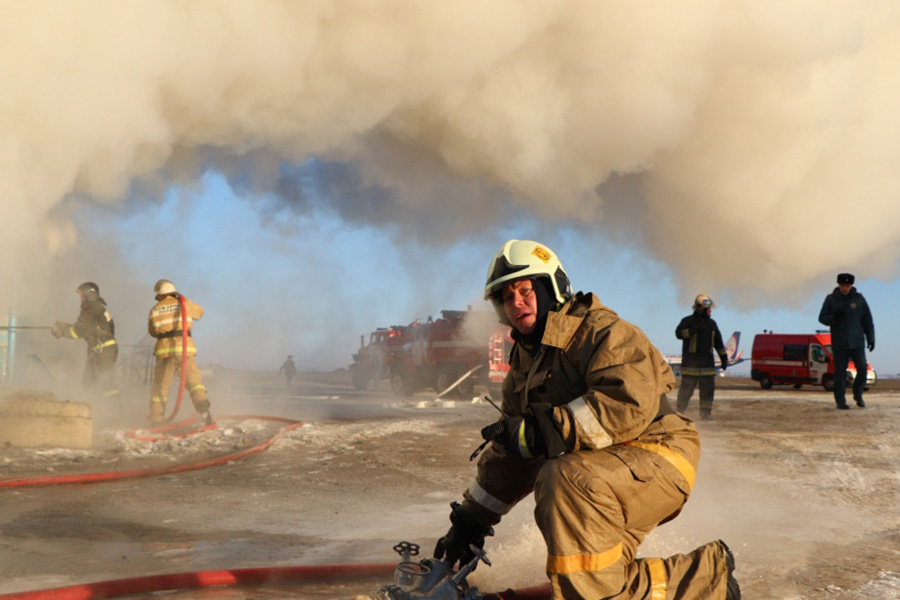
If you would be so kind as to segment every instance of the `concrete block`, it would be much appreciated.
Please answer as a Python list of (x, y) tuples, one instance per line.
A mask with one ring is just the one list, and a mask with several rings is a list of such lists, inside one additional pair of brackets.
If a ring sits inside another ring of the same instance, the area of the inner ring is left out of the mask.
[(92, 447), (92, 423), (91, 406), (85, 403), (57, 401), (52, 393), (32, 390), (7, 389), (0, 391), (0, 444), (18, 447), (42, 447), (83, 449)]

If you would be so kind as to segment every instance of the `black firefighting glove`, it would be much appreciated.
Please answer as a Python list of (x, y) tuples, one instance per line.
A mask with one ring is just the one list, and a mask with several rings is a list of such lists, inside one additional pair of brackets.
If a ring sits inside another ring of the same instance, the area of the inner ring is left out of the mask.
[[(451, 570), (458, 570), (473, 560), (475, 555), (469, 546), (473, 545), (479, 549), (483, 549), (486, 536), (494, 536), (493, 527), (480, 524), (472, 513), (457, 502), (452, 502), (450, 519), (452, 524), (447, 534), (439, 539), (434, 550), (434, 558), (445, 561)], [(458, 568), (453, 567), (458, 563)]]
[(867, 345), (868, 351), (873, 351), (875, 347), (875, 343), (874, 339), (873, 339), (869, 341)]
[(723, 355), (720, 355), (721, 365), (721, 367), (723, 374), (726, 370), (728, 365), (728, 361), (727, 356)]
[(525, 458), (541, 456), (552, 458), (564, 453), (566, 449), (564, 441), (553, 420), (553, 405), (546, 403), (532, 403), (526, 408), (526, 412), (521, 415), (505, 418), (482, 429), (481, 433), (483, 440), (496, 442), (515, 455)]

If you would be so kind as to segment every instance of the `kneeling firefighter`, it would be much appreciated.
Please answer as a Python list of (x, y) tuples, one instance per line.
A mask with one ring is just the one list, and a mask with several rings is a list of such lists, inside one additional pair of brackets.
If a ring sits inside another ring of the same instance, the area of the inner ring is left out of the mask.
[(211, 425), (213, 420), (210, 414), (210, 402), (195, 360), (196, 350), (191, 332), (194, 321), (200, 319), (204, 312), (202, 307), (179, 294), (171, 281), (161, 279), (154, 285), (154, 291), (157, 302), (149, 313), (148, 330), (151, 336), (157, 338), (155, 349), (156, 361), (150, 406), (150, 421), (158, 423), (164, 421), (165, 408), (171, 384), (176, 373), (180, 373), (183, 365), (185, 380), (185, 388), (189, 393), (195, 409), (200, 415), (202, 425)]
[(527, 494), (535, 493), (535, 519), (548, 548), (546, 567), (554, 599), (740, 599), (740, 589), (733, 575), (734, 558), (723, 541), (712, 541), (688, 553), (662, 558), (636, 558), (638, 545), (653, 528), (678, 516), (691, 491), (700, 454), (699, 435), (692, 421), (671, 409), (666, 395), (676, 383), (669, 365), (640, 329), (622, 319), (591, 293), (573, 293), (566, 273), (557, 256), (544, 245), (531, 241), (509, 240), (490, 264), (485, 290), (502, 323), (512, 326), (515, 344), (511, 352), (509, 372), (503, 384), (502, 419), (481, 431), (488, 445), (479, 460), (475, 482), (465, 491), (463, 503), (451, 503), (451, 528), (436, 544), (435, 557), (461, 566), (473, 560), (471, 545), (481, 549), (494, 527)]

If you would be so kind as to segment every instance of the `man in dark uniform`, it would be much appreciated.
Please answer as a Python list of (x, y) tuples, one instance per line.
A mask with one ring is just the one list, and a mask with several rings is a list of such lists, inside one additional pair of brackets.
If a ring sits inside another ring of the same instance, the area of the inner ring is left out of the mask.
[(681, 414), (685, 412), (695, 389), (699, 386), (700, 416), (702, 420), (711, 420), (714, 397), (716, 369), (714, 361), (713, 350), (719, 355), (723, 372), (727, 367), (727, 355), (719, 328), (711, 316), (711, 311), (716, 305), (707, 294), (699, 294), (695, 299), (692, 314), (682, 319), (676, 329), (675, 334), (683, 343), (681, 373), (682, 379), (677, 398), (677, 409)]
[(288, 355), (287, 359), (285, 361), (281, 366), (279, 372), (281, 374), (285, 377), (286, 383), (286, 388), (289, 388), (294, 377), (296, 373), (296, 367), (292, 355)]
[(866, 384), (868, 369), (866, 350), (874, 351), (875, 341), (873, 317), (865, 299), (854, 286), (855, 276), (849, 273), (842, 273), (837, 276), (838, 286), (824, 300), (819, 316), (819, 322), (830, 327), (832, 352), (834, 359), (834, 397), (838, 409), (849, 409), (845, 398), (847, 369), (849, 360), (853, 360), (857, 373), (853, 383), (853, 397), (859, 407), (865, 407), (863, 392)]
[(100, 295), (99, 288), (95, 282), (85, 282), (76, 289), (80, 299), (81, 311), (75, 323), (71, 324), (58, 320), (51, 329), (51, 333), (57, 338), (76, 339), (84, 339), (87, 345), (87, 355), (81, 383), (85, 389), (96, 390), (102, 398), (118, 401), (119, 393), (115, 380), (115, 364), (117, 357), (117, 346), (115, 338), (115, 328), (113, 319), (106, 307), (106, 302)]

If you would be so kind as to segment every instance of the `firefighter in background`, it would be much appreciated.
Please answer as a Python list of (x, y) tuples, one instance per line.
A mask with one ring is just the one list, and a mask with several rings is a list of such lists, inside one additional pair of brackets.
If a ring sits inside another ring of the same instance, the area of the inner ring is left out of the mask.
[(848, 362), (852, 359), (858, 373), (853, 382), (853, 394), (856, 404), (861, 408), (865, 407), (863, 395), (867, 379), (868, 367), (866, 352), (866, 345), (870, 352), (874, 350), (875, 344), (874, 324), (871, 312), (865, 299), (854, 286), (855, 276), (849, 273), (842, 273), (837, 276), (837, 287), (824, 300), (819, 316), (819, 322), (830, 327), (831, 337), (831, 348), (834, 359), (834, 397), (838, 409), (848, 409), (845, 396)]
[(285, 377), (286, 384), (286, 388), (289, 388), (294, 377), (296, 373), (296, 368), (293, 359), (292, 355), (288, 355), (287, 359), (284, 362), (279, 369), (279, 373)]
[(150, 418), (152, 422), (163, 422), (169, 389), (175, 376), (180, 374), (183, 358), (182, 314), (181, 305), (183, 300), (186, 313), (187, 340), (186, 349), (185, 388), (189, 394), (195, 409), (201, 418), (201, 422), (204, 426), (213, 424), (208, 396), (195, 360), (196, 350), (191, 333), (193, 322), (201, 318), (204, 312), (201, 306), (180, 295), (171, 281), (161, 279), (155, 285), (154, 290), (157, 303), (149, 312), (148, 328), (149, 334), (157, 339), (154, 352), (157, 360), (155, 369), (150, 406)]
[(681, 383), (677, 398), (677, 411), (684, 414), (695, 389), (699, 386), (700, 416), (702, 420), (712, 420), (712, 410), (714, 398), (716, 369), (714, 359), (714, 352), (718, 354), (721, 362), (721, 368), (724, 374), (728, 364), (727, 352), (724, 346), (721, 333), (716, 323), (710, 316), (715, 304), (707, 294), (700, 294), (695, 298), (692, 314), (682, 319), (675, 330), (676, 337), (682, 341)]
[(51, 328), (51, 333), (55, 338), (84, 339), (87, 346), (86, 362), (83, 372), (82, 385), (85, 389), (97, 391), (102, 398), (115, 400), (118, 405), (119, 393), (115, 378), (115, 366), (118, 350), (115, 338), (115, 328), (114, 321), (106, 306), (106, 301), (101, 297), (98, 285), (92, 282), (85, 282), (76, 289), (80, 302), (80, 313), (75, 323), (71, 324), (58, 320)]
[(500, 249), (488, 271), (484, 297), (492, 302), (502, 323), (513, 326), (510, 370), (503, 384), (502, 419), (481, 431), (487, 447), (479, 460), (475, 482), (464, 493), (463, 503), (451, 503), (450, 530), (436, 544), (435, 557), (453, 566), (466, 564), (474, 557), (470, 545), (480, 548), (504, 515), (533, 490), (535, 499), (534, 515), (548, 548), (546, 567), (554, 600), (663, 598), (735, 600), (740, 598), (731, 551), (721, 540), (708, 543), (687, 554), (662, 558), (635, 558), (639, 544), (653, 528), (676, 517), (691, 492), (700, 451), (699, 435), (692, 421), (671, 409), (666, 395), (676, 383), (669, 365), (640, 329), (620, 318), (593, 294), (573, 293), (567, 275), (554, 252), (533, 241), (510, 240)]

